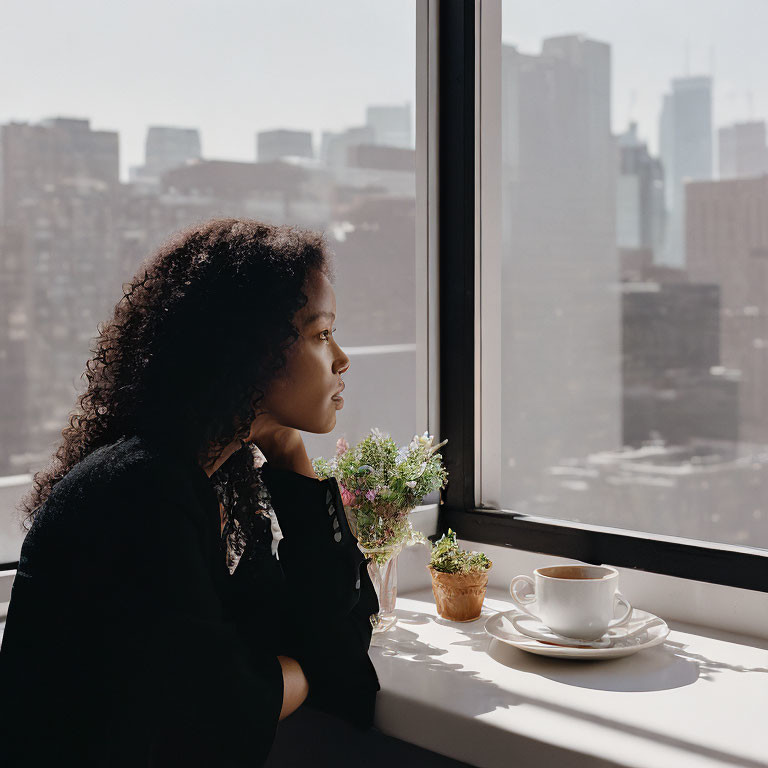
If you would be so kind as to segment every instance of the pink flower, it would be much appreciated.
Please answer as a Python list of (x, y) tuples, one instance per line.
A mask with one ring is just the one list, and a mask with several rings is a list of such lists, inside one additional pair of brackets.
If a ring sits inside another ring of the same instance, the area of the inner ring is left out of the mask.
[(344, 437), (340, 437), (337, 441), (336, 446), (336, 455), (337, 457), (349, 450), (349, 445), (347, 441)]
[(350, 492), (343, 484), (340, 484), (340, 490), (342, 501), (345, 506), (351, 506), (355, 500), (355, 495)]
[(374, 490), (368, 490), (365, 495), (368, 500), (372, 502), (376, 499), (376, 494)]

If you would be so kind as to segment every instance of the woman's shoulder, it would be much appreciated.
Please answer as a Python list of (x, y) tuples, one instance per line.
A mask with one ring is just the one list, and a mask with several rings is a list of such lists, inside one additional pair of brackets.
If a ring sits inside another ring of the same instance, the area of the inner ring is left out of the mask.
[(122, 436), (108, 444), (98, 447), (76, 464), (53, 487), (39, 515), (41, 520), (75, 516), (84, 517), (96, 514), (101, 525), (107, 524), (113, 516), (109, 511), (131, 504), (135, 514), (139, 506), (157, 504), (162, 496), (169, 497), (189, 489), (196, 482), (202, 484), (205, 479), (202, 469), (197, 469), (202, 478), (195, 478), (195, 469), (183, 463), (170, 451), (141, 435)]
[[(163, 505), (160, 479), (162, 475), (161, 457), (156, 449), (137, 436), (120, 438), (108, 444), (98, 447), (74, 465), (52, 488), (50, 493), (38, 510), (23, 543), (20, 558), (20, 570), (30, 576), (55, 577), (60, 568), (84, 567), (82, 562), (101, 562), (119, 551), (143, 531), (154, 529), (161, 518), (157, 513)], [(70, 560), (77, 564), (65, 565)]]
[(98, 447), (74, 465), (70, 469), (53, 487), (49, 498), (53, 499), (73, 495), (78, 496), (88, 492), (96, 492), (106, 490), (114, 491), (126, 484), (134, 484), (149, 480), (156, 475), (159, 456), (157, 448), (140, 435), (122, 436), (111, 443)]

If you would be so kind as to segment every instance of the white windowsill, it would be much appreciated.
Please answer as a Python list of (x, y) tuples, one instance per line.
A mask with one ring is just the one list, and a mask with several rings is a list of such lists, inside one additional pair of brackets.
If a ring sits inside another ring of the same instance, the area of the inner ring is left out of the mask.
[(664, 644), (624, 658), (589, 662), (533, 656), (487, 636), (483, 623), (489, 615), (509, 607), (505, 589), (490, 588), (480, 620), (464, 623), (449, 622), (437, 616), (430, 586), (398, 597), (398, 625), (373, 639), (370, 654), (382, 686), (377, 698), (376, 725), (383, 733), (482, 768), (566, 766), (630, 766), (634, 768), (708, 768), (716, 766), (768, 766), (768, 731), (765, 727), (765, 714), (768, 709), (768, 641), (669, 620), (670, 632)]
[[(494, 562), (481, 618), (467, 623), (448, 622), (437, 615), (427, 570), (427, 547), (407, 547), (398, 559), (397, 627), (373, 637), (370, 653), (382, 686), (377, 699), (376, 726), (388, 735), (482, 768), (564, 765), (575, 767), (698, 768), (732, 765), (754, 768), (768, 765), (768, 729), (764, 726), (768, 703), (768, 594), (624, 569), (620, 569), (620, 589), (635, 606), (665, 618), (671, 630), (664, 644), (624, 658), (586, 662), (533, 656), (490, 637), (483, 631), (486, 618), (511, 606), (507, 590), (511, 577), (545, 564), (570, 561), (536, 553), (461, 541), (464, 548), (484, 551)], [(424, 510), (418, 529), (430, 535), (428, 512)]]

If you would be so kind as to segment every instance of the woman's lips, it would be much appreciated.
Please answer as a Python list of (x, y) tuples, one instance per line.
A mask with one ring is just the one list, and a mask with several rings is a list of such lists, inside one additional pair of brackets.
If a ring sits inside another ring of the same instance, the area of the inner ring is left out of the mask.
[(340, 381), (340, 386), (335, 395), (333, 395), (331, 399), (335, 401), (337, 405), (337, 408), (342, 408), (344, 403), (343, 396), (342, 398), (341, 393), (345, 388), (345, 383)]

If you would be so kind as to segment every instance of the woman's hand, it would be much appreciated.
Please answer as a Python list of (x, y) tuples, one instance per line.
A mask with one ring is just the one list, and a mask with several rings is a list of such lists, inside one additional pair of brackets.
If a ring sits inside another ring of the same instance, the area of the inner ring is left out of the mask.
[(300, 432), (293, 428), (282, 425), (268, 412), (262, 412), (252, 421), (250, 433), (246, 439), (249, 442), (254, 442), (272, 467), (279, 469), (287, 469), (316, 479), (316, 475), (307, 454)]
[(282, 668), (284, 685), (283, 704), (279, 717), (281, 721), (294, 712), (307, 698), (309, 691), (308, 682), (298, 661), (287, 656), (279, 655), (277, 656)]

